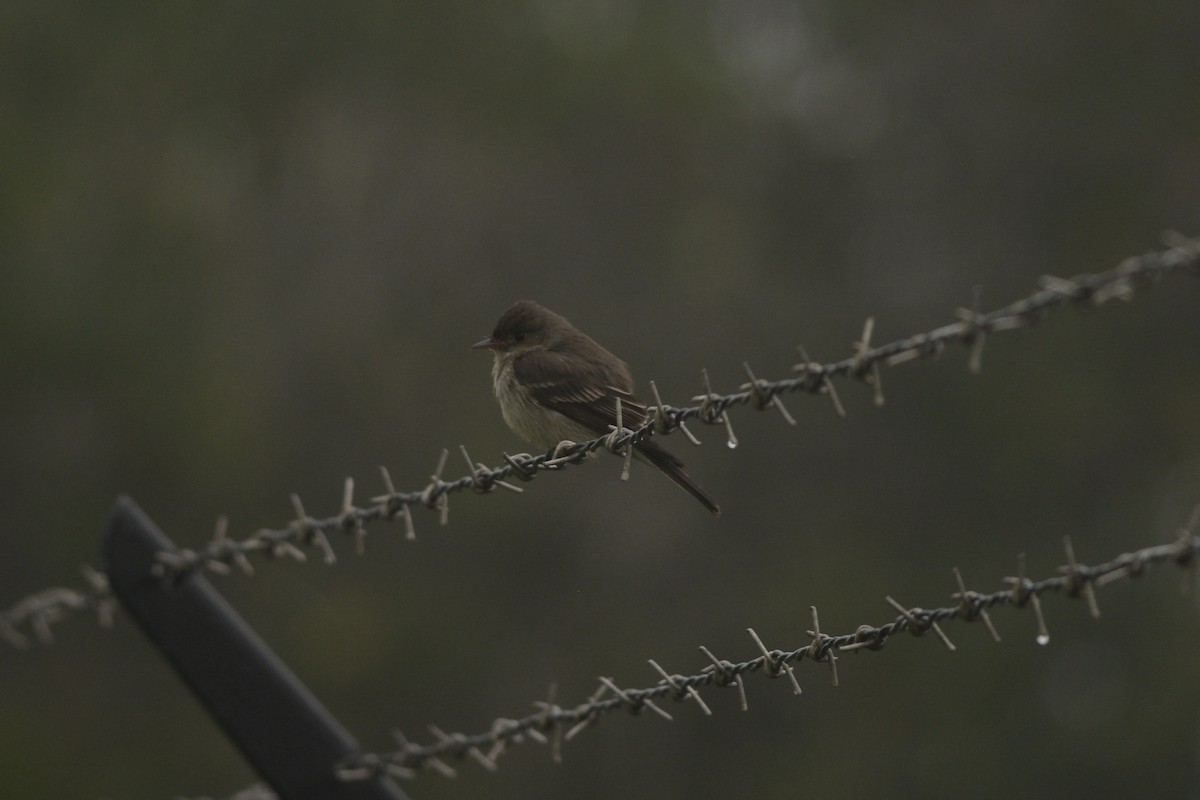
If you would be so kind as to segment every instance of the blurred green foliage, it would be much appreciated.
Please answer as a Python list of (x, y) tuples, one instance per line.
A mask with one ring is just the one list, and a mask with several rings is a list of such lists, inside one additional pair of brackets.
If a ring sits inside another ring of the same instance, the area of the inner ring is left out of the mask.
[[(1100, 270), (1155, 246), (1163, 229), (1200, 234), (1199, 6), (1172, 3), (908, 4), (741, 2), (90, 4), (12, 0), (0, 8), (0, 511), (3, 605), (50, 584), (77, 584), (76, 564), (97, 559), (97, 531), (114, 496), (129, 492), (180, 545), (203, 542), (220, 512), (239, 536), (289, 519), (288, 491), (299, 491), (311, 513), (333, 513), (347, 473), (368, 493), (382, 462), (406, 489), (422, 485), (441, 448), (465, 444), (479, 460), (519, 449), (494, 406), (486, 357), (466, 351), (513, 299), (531, 296), (566, 315), (680, 403), (698, 391), (702, 365), (722, 391), (740, 384), (743, 358), (766, 378), (787, 374), (799, 342), (819, 361), (843, 357), (869, 314), (880, 342), (939, 325), (980, 286), (985, 308), (1018, 298), (1042, 275)], [(448, 529), (420, 513), (416, 544), (376, 528), (361, 559), (342, 543), (337, 567), (264, 565), (255, 579), (221, 578), (218, 585), (369, 749), (390, 749), (390, 728), (483, 731), (495, 716), (520, 716), (556, 681), (564, 705), (584, 699), (601, 673), (631, 686), (654, 683), (648, 656), (679, 672), (701, 668), (700, 643), (729, 658), (753, 656), (747, 625), (776, 647), (798, 646), (813, 603), (830, 633), (891, 618), (882, 595), (934, 606), (954, 591), (950, 566), (990, 589), (1025, 550), (1037, 575), (1054, 570), (1066, 532), (1085, 562), (1169, 538), (1200, 499), (1199, 285), (1183, 279), (1095, 315), (1069, 314), (990, 344), (981, 377), (966, 375), (961, 354), (886, 372), (887, 406), (874, 410), (867, 390), (843, 389), (847, 421), (807, 397), (790, 402), (798, 428), (746, 412), (734, 417), (743, 446), (729, 452), (713, 428), (686, 461), (726, 511), (714, 521), (668, 483), (639, 469), (622, 485), (615, 459), (536, 482), (524, 496), (455, 497)], [(610, 719), (568, 746), (561, 767), (534, 745), (509, 754), (497, 776), (464, 765), (457, 783), (428, 774), (408, 788), (416, 797), (819, 796), (1194, 796), (1200, 788), (1200, 702), (1195, 689), (1195, 615), (1169, 575), (1101, 592), (1102, 622), (1090, 622), (1081, 603), (1047, 602), (1054, 643), (1037, 649), (1030, 617), (997, 612), (1002, 647), (974, 628), (952, 630), (958, 654), (922, 639), (842, 662), (839, 690), (810, 665), (798, 670), (806, 695), (752, 680), (747, 715), (729, 694), (708, 693), (716, 718)], [(108, 632), (81, 618), (62, 625), (54, 647), (0, 653), (0, 795), (23, 798), (224, 796), (254, 777), (126, 619)]]

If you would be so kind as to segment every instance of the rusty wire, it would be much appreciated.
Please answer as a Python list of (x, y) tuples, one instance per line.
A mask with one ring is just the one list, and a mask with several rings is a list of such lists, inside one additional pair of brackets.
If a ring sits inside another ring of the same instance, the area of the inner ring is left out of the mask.
[(889, 639), (905, 632), (918, 636), (931, 631), (950, 651), (957, 649), (939, 624), (953, 621), (982, 622), (993, 639), (1000, 641), (988, 611), (997, 607), (1031, 608), (1035, 616), (1037, 643), (1048, 644), (1050, 635), (1041, 609), (1041, 598), (1049, 593), (1084, 599), (1093, 617), (1100, 616), (1094, 590), (1114, 581), (1138, 577), (1154, 564), (1170, 561), (1190, 571), (1185, 588), (1194, 591), (1196, 556), (1200, 549), (1200, 509), (1197, 505), (1189, 523), (1172, 543), (1147, 547), (1093, 566), (1077, 563), (1069, 536), (1064, 539), (1067, 561), (1053, 577), (1035, 581), (1024, 575), (1024, 554), (1019, 555), (1017, 574), (1003, 579), (1007, 587), (986, 594), (968, 589), (957, 567), (953, 570), (958, 590), (952, 594), (956, 604), (930, 609), (903, 606), (890, 597), (885, 598), (898, 612), (894, 619), (879, 626), (863, 624), (850, 633), (830, 635), (821, 632), (816, 607), (810, 607), (812, 623), (808, 642), (789, 651), (767, 648), (752, 627), (747, 630), (761, 656), (735, 662), (719, 658), (705, 647), (699, 648), (710, 663), (691, 675), (669, 674), (652, 658), (648, 663), (662, 679), (645, 688), (621, 688), (609, 677), (600, 677), (598, 688), (587, 701), (569, 708), (556, 704), (553, 685), (546, 700), (534, 701), (535, 712), (520, 718), (496, 718), (488, 730), (477, 734), (449, 733), (430, 725), (434, 741), (422, 745), (398, 734), (400, 749), (391, 752), (363, 754), (337, 767), (341, 780), (361, 780), (380, 774), (409, 779), (428, 768), (452, 778), (457, 772), (443, 758), (472, 759), (489, 771), (495, 771), (498, 758), (512, 745), (529, 741), (550, 745), (553, 760), (560, 761), (562, 745), (608, 714), (622, 710), (635, 714), (647, 709), (668, 720), (673, 718), (654, 700), (693, 701), (706, 716), (713, 713), (698, 691), (703, 688), (736, 688), (742, 710), (748, 709), (744, 676), (761, 672), (773, 678), (785, 676), (794, 694), (802, 693), (793, 665), (805, 659), (828, 665), (834, 686), (838, 685), (838, 659), (851, 650), (880, 650)]
[[(346, 477), (340, 511), (330, 517), (309, 517), (298, 495), (292, 494), (293, 520), (281, 528), (263, 528), (243, 539), (229, 538), (226, 518), (219, 518), (213, 538), (199, 548), (161, 553), (156, 572), (174, 580), (200, 568), (226, 574), (235, 566), (248, 575), (254, 572), (248, 553), (307, 560), (304, 547), (317, 548), (326, 564), (337, 560), (328, 536), (339, 532), (354, 537), (357, 552), (363, 551), (368, 523), (402, 520), (408, 540), (416, 537), (411, 508), (418, 505), (437, 511), (441, 525), (448, 521), (449, 495), (469, 489), (484, 495), (499, 486), (519, 493), (523, 489), (511, 481), (527, 482), (540, 474), (587, 462), (589, 454), (603, 448), (620, 454), (631, 444), (650, 435), (667, 435), (679, 430), (698, 444), (686, 426), (688, 420), (724, 426), (731, 446), (737, 443), (728, 411), (735, 406), (749, 405), (759, 410), (775, 407), (788, 422), (795, 424), (780, 396), (799, 392), (828, 395), (837, 413), (845, 415), (831, 378), (854, 378), (873, 386), (877, 405), (883, 401), (879, 364), (891, 366), (912, 360), (936, 357), (955, 341), (970, 348), (969, 368), (979, 371), (983, 345), (990, 334), (1027, 327), (1061, 307), (1096, 308), (1112, 299), (1130, 300), (1136, 291), (1151, 286), (1166, 276), (1190, 270), (1200, 275), (1200, 240), (1170, 234), (1165, 249), (1129, 258), (1111, 270), (1067, 279), (1043, 275), (1038, 291), (987, 314), (960, 307), (957, 322), (872, 348), (873, 320), (868, 318), (851, 357), (825, 364), (814, 362), (799, 348), (803, 360), (792, 368), (797, 376), (773, 381), (756, 377), (748, 364), (743, 365), (749, 381), (736, 392), (721, 395), (712, 390), (706, 371), (702, 371), (704, 390), (689, 407), (663, 404), (652, 381), (655, 403), (647, 423), (635, 429), (624, 428), (586, 442), (566, 443), (543, 455), (503, 454), (504, 464), (493, 468), (472, 460), (464, 446), (460, 448), (471, 472), (449, 481), (442, 479), (449, 453), (444, 449), (428, 484), (417, 490), (397, 491), (387, 469), (380, 467), (385, 492), (363, 507), (354, 503), (355, 480)], [(107, 589), (94, 584), (85, 589), (47, 589), (28, 596), (0, 614), (0, 635), (14, 645), (27, 646), (29, 639), (19, 628), (28, 627), (41, 641), (50, 641), (50, 625), (80, 610), (99, 609), (102, 621), (111, 616), (112, 604)]]

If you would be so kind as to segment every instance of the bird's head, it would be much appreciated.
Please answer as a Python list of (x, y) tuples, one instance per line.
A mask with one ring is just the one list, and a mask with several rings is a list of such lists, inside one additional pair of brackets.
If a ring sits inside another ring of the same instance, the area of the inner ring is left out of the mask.
[(472, 345), (472, 349), (490, 349), (499, 354), (519, 355), (525, 352), (550, 348), (572, 328), (566, 320), (531, 300), (521, 300), (509, 307), (500, 318), (490, 336)]

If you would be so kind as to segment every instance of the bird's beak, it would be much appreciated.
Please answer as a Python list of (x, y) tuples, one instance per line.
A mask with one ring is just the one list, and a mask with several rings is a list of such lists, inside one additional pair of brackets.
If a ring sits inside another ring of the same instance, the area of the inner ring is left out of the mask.
[(502, 344), (500, 341), (490, 337), (487, 337), (471, 345), (470, 349), (488, 349), (497, 350), (501, 348)]

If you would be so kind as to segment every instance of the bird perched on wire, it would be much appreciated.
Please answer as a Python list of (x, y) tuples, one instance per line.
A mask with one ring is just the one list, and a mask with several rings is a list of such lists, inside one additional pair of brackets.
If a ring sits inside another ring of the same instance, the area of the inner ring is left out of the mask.
[[(623, 427), (635, 430), (648, 420), (647, 407), (635, 397), (633, 380), (627, 365), (559, 315), (530, 300), (520, 300), (504, 312), (490, 336), (472, 345), (473, 349), (490, 349), (493, 353), (493, 386), (505, 421), (514, 432), (534, 446), (549, 450), (565, 440), (580, 442), (608, 434), (617, 426), (617, 401), (619, 397)], [(714, 514), (721, 513), (718, 505), (688, 474), (682, 461), (647, 436), (634, 445), (636, 457), (656, 467)]]

